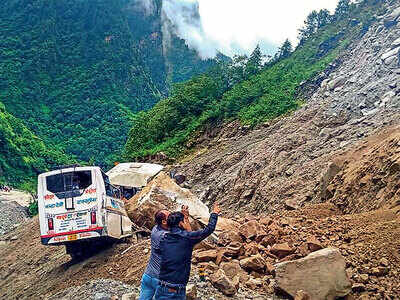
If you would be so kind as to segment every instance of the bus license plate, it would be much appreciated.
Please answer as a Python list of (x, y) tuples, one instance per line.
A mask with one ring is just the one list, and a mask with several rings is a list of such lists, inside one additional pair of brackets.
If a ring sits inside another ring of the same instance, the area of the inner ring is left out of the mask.
[(77, 240), (77, 234), (71, 234), (73, 235), (68, 235), (68, 241), (73, 241)]

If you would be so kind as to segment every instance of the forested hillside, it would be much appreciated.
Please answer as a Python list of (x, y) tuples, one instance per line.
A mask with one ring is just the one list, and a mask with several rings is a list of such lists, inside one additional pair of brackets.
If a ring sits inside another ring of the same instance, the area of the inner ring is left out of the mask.
[[(136, 0), (95, 0), (91, 1), (69, 0), (48, 1), (40, 0), (10, 0), (0, 2), (0, 99), (11, 114), (18, 118), (39, 137), (59, 150), (64, 150), (70, 155), (84, 161), (93, 161), (99, 164), (108, 164), (116, 159), (126, 139), (133, 113), (150, 108), (166, 94), (174, 80), (185, 80), (195, 74), (206, 70), (211, 65), (215, 63), (211, 60), (203, 61), (182, 42), (179, 47), (180, 61), (189, 61), (191, 66), (174, 65), (164, 54), (160, 10), (161, 1), (154, 1), (156, 9), (151, 14), (145, 13)], [(184, 76), (173, 75), (182, 73)]]
[(380, 10), (380, 0), (366, 0), (354, 5), (347, 0), (340, 0), (334, 15), (325, 10), (314, 11), (310, 14), (299, 32), (300, 42), (294, 52), (290, 42), (286, 40), (275, 57), (265, 58), (257, 47), (250, 57), (238, 57), (231, 63), (220, 64), (207, 74), (200, 75), (185, 83), (176, 85), (170, 97), (160, 102), (152, 109), (135, 115), (133, 124), (125, 150), (125, 159), (143, 158), (162, 151), (170, 157), (177, 157), (190, 147), (188, 142), (195, 137), (197, 133), (207, 126), (215, 126), (229, 120), (239, 119), (242, 124), (254, 126), (295, 110), (305, 101), (295, 93), (302, 82), (309, 80), (322, 71), (353, 41), (363, 36), (375, 18), (374, 14)]
[(10, 183), (24, 189), (33, 191), (35, 189), (34, 178), (37, 173), (45, 171), (49, 165), (58, 165), (67, 162), (69, 158), (64, 153), (46, 146), (44, 142), (36, 136), (24, 125), (22, 121), (14, 117), (6, 111), (4, 106), (0, 101), (0, 183)]

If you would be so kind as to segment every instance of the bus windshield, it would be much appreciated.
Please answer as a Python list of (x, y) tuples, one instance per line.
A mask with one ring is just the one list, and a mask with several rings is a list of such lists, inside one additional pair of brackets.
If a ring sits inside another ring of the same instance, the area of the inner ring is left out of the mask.
[(70, 172), (53, 175), (46, 177), (46, 182), (47, 190), (55, 194), (59, 198), (75, 197), (79, 196), (83, 194), (83, 190), (87, 188), (92, 184), (92, 180), (91, 171), (73, 171), (75, 172)]

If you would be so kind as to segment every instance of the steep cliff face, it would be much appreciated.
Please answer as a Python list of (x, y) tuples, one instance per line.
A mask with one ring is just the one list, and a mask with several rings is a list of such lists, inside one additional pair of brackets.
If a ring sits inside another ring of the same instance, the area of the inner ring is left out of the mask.
[(400, 75), (398, 39), (400, 32), (399, 17), (400, 13), (397, 2), (382, 2), (381, 15), (376, 15), (377, 21), (373, 23), (362, 37), (352, 41), (346, 52), (341, 55), (331, 71), (324, 74), (314, 82), (318, 87), (302, 108), (291, 115), (276, 121), (264, 124), (253, 131), (234, 123), (219, 131), (211, 130), (210, 142), (204, 142), (192, 159), (182, 164), (178, 168), (191, 177), (194, 190), (205, 191), (202, 195), (205, 201), (220, 201), (232, 211), (275, 211), (287, 206), (296, 206), (311, 202), (321, 202), (321, 187), (328, 185), (337, 173), (329, 167), (332, 159), (352, 147), (363, 139), (389, 125), (399, 123), (400, 93), (399, 77)]

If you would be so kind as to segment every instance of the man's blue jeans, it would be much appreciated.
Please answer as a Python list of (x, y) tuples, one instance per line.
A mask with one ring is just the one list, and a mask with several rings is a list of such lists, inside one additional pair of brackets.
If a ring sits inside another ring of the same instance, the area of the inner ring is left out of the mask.
[(184, 288), (180, 289), (176, 289), (173, 293), (170, 288), (165, 286), (159, 285), (156, 292), (155, 297), (156, 300), (185, 300), (186, 298), (186, 292)]
[(159, 282), (159, 280), (150, 276), (146, 274), (143, 274), (141, 282), (141, 288), (139, 300), (152, 300), (158, 286)]

